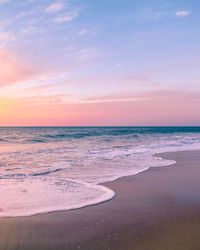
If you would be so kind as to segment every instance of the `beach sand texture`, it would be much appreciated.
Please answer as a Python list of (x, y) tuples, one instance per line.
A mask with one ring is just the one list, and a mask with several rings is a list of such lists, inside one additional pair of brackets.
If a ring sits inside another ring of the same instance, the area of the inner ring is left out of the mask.
[(196, 250), (200, 249), (200, 151), (189, 151), (162, 154), (163, 158), (174, 160), (178, 162), (171, 167), (153, 168), (134, 176), (125, 177), (113, 182), (103, 184), (116, 192), (116, 197), (112, 200), (101, 204), (70, 211), (56, 212), (28, 217), (12, 218), (0, 218), (0, 250), (48, 250), (52, 249), (61, 250), (67, 249), (72, 250), (78, 249), (89, 250), (127, 250), (131, 249), (136, 250)]

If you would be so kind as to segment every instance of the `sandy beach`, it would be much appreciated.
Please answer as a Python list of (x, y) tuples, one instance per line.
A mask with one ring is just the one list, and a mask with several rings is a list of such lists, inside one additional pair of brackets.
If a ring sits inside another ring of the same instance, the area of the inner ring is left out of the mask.
[(174, 249), (179, 250), (196, 250), (200, 249), (200, 157), (200, 151), (188, 151), (162, 154), (162, 157), (176, 161), (177, 163), (170, 167), (152, 168), (138, 175), (120, 178), (116, 181), (103, 184), (116, 192), (116, 197), (112, 200), (101, 204), (70, 211), (56, 212), (47, 214), (28, 217), (12, 218), (0, 218), (0, 250), (33, 250), (66, 249), (73, 250), (77, 249), (92, 250), (127, 250), (131, 249), (160, 250), (170, 250)]

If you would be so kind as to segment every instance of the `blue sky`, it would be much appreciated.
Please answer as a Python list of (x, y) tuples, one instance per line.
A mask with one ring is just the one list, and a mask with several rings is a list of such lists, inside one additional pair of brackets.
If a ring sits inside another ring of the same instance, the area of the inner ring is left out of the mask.
[(2, 69), (0, 73), (0, 98), (17, 101), (22, 106), (31, 105), (31, 100), (36, 100), (41, 105), (46, 105), (46, 102), (67, 104), (82, 103), (117, 102), (122, 105), (126, 101), (148, 99), (148, 93), (174, 92), (181, 96), (185, 92), (196, 95), (200, 90), (199, 76), (200, 56), (200, 31), (199, 26), (200, 20), (200, 3), (196, 1), (143, 0), (137, 1), (125, 0), (121, 1), (107, 0), (96, 1), (88, 0), (57, 0), (53, 1), (45, 0), (0, 0), (0, 65)]

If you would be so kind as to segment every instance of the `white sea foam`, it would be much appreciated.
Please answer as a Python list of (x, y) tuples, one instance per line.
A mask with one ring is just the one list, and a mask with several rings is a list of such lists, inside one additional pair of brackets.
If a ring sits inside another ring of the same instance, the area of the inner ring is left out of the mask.
[[(156, 153), (174, 151), (200, 149), (200, 134), (182, 134), (165, 134), (161, 135), (153, 134), (142, 135), (137, 137), (125, 136), (106, 136), (82, 138), (77, 140), (72, 139), (68, 140), (51, 141), (44, 143), (5, 143), (0, 144), (0, 217), (27, 216), (42, 213), (79, 208), (85, 206), (102, 202), (111, 199), (115, 195), (113, 191), (99, 184), (104, 182), (111, 181), (123, 176), (134, 175), (146, 170), (151, 167), (158, 167), (172, 165), (174, 161), (165, 160), (159, 157), (152, 157)], [(28, 140), (23, 139), (20, 138), (20, 142)], [(59, 139), (64, 135), (60, 133)], [(59, 137), (54, 135), (55, 138)]]
[(41, 213), (45, 213), (54, 211), (58, 211), (68, 209), (73, 209), (86, 206), (108, 200), (114, 197), (114, 192), (108, 188), (98, 185), (94, 185), (75, 181), (67, 179), (49, 178), (45, 179), (41, 178), (31, 179), (27, 178), (25, 179), (18, 179), (13, 182), (13, 179), (5, 180), (1, 180), (0, 183), (1, 196), (0, 201), (0, 213), (1, 217), (28, 216)]

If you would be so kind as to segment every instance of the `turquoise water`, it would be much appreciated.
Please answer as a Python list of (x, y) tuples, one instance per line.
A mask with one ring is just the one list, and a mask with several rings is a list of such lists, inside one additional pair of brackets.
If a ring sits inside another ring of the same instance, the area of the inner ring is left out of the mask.
[(112, 136), (110, 137), (119, 136), (127, 136), (138, 137), (141, 135), (151, 135), (162, 134), (160, 135), (169, 134), (178, 134), (183, 133), (185, 134), (190, 133), (194, 134), (195, 133), (200, 133), (200, 127), (0, 127), (0, 142), (9, 143), (35, 143), (66, 140), (75, 139), (81, 139), (93, 137), (99, 137)]
[(111, 181), (123, 176), (136, 174), (145, 170), (150, 167), (171, 165), (173, 161), (166, 161), (153, 155), (160, 152), (185, 150), (200, 149), (200, 127), (18, 127), (14, 128), (10, 127), (0, 127), (0, 190), (2, 195), (0, 197), (0, 216), (21, 216), (60, 210), (77, 208), (111, 199), (115, 195), (113, 191), (106, 188), (99, 184), (106, 181)]

